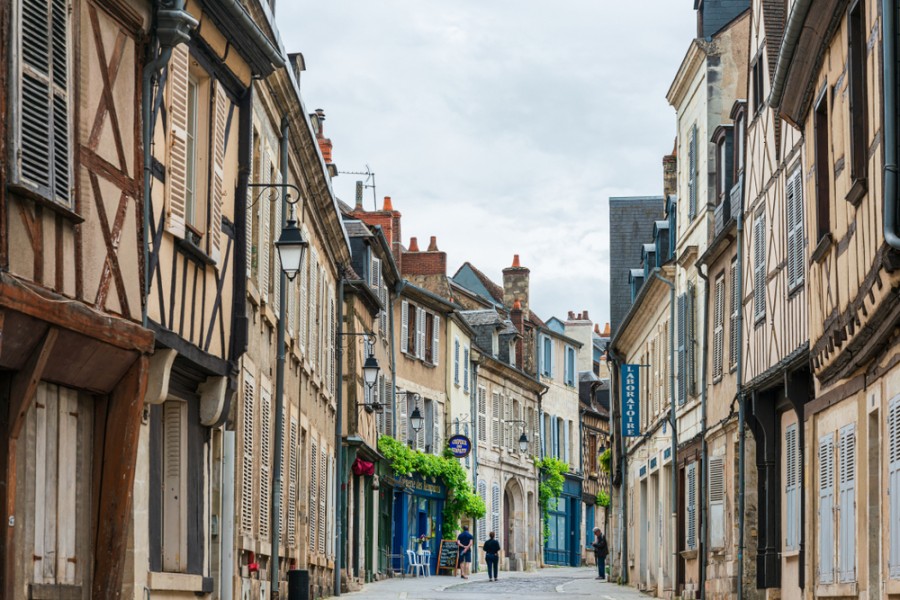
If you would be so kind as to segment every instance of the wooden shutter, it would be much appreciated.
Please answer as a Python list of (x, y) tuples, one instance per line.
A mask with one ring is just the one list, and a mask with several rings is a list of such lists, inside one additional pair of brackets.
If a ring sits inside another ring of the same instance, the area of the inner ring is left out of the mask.
[(187, 415), (187, 403), (170, 399), (163, 404), (163, 483), (164, 487), (162, 520), (163, 524), (163, 570), (177, 572), (186, 567), (187, 517), (187, 479), (186, 475)]
[(838, 536), (839, 550), (838, 554), (839, 564), (839, 581), (844, 582), (851, 582), (856, 580), (856, 551), (855, 542), (857, 533), (856, 522), (855, 484), (856, 480), (856, 453), (855, 424), (850, 424), (840, 429), (839, 446), (839, 530)]
[(496, 538), (502, 545), (502, 537), (500, 529), (500, 504), (501, 498), (500, 491), (500, 487), (498, 483), (494, 483), (492, 486), (491, 505), (491, 528), (495, 533)]
[(896, 396), (889, 405), (887, 425), (888, 449), (887, 461), (888, 465), (889, 526), (889, 576), (893, 579), (900, 578), (900, 396)]
[(329, 341), (328, 362), (329, 360), (329, 388), (332, 395), (336, 393), (336, 312), (335, 291), (329, 291), (330, 301), (330, 328), (327, 337)]
[(386, 335), (388, 330), (388, 322), (389, 300), (387, 288), (382, 279), (380, 283), (379, 296), (383, 307), (379, 314), (379, 323), (381, 335)]
[(685, 515), (686, 520), (685, 525), (685, 546), (687, 550), (695, 550), (697, 545), (696, 526), (696, 511), (697, 491), (696, 472), (697, 462), (692, 462), (686, 466), (686, 488), (685, 492), (686, 496), (685, 501), (686, 506)]
[[(479, 540), (488, 540), (487, 529), (487, 521), (486, 516), (477, 521), (477, 535)], [(487, 487), (484, 480), (479, 480), (477, 486), (478, 495), (487, 508)]]
[(499, 392), (493, 392), (492, 395), (492, 444), (495, 448), (501, 446), (501, 432), (500, 425), (501, 415), (501, 400)]
[[(257, 201), (258, 221), (259, 229), (257, 254), (259, 263), (258, 276), (258, 288), (262, 301), (268, 302), (269, 285), (270, 277), (271, 225), (270, 220), (272, 191), (266, 188)], [(271, 166), (272, 162), (268, 144), (262, 143), (262, 161), (260, 177), (260, 183), (266, 184), (271, 183)]]
[(318, 516), (318, 498), (319, 456), (317, 444), (314, 439), (311, 443), (311, 456), (309, 466), (310, 471), (308, 523), (309, 549), (310, 553), (315, 553), (317, 548)]
[[(271, 302), (276, 316), (280, 315), (280, 298), (282, 274), (280, 256), (274, 244), (280, 236), (280, 233), (283, 227), (283, 209), (280, 190), (273, 192), (272, 209), (273, 221), (270, 226), (271, 236), (269, 247), (271, 255), (270, 263), (271, 265), (271, 282), (272, 298)], [(281, 183), (282, 178), (280, 170), (276, 169), (272, 183)]]
[(317, 249), (312, 249), (309, 274), (309, 289), (308, 294), (309, 298), (308, 309), (309, 313), (308, 330), (308, 342), (307, 355), (309, 364), (312, 369), (316, 368), (317, 347), (319, 338), (318, 313), (318, 307), (319, 303), (318, 294), (318, 281), (319, 275), (318, 256)]
[(765, 315), (766, 309), (766, 282), (765, 249), (765, 212), (758, 216), (754, 222), (753, 234), (754, 286), (754, 319), (760, 319)]
[(464, 392), (469, 392), (469, 383), (470, 361), (470, 351), (468, 346), (465, 345), (463, 355), (463, 388)]
[(432, 325), (432, 364), (436, 366), (439, 364), (439, 352), (440, 346), (439, 342), (440, 336), (440, 329), (441, 317), (437, 315), (434, 315)]
[(249, 536), (253, 534), (253, 504), (254, 496), (253, 483), (255, 464), (254, 453), (255, 380), (253, 374), (245, 367), (243, 373), (242, 440), (241, 508), (241, 532)]
[(402, 392), (397, 394), (398, 431), (397, 432), (398, 440), (405, 444), (411, 439), (408, 421), (408, 393)]
[(409, 323), (408, 319), (409, 315), (409, 305), (408, 301), (404, 300), (401, 303), (401, 351), (405, 353), (409, 353), (408, 339), (409, 341)]
[(487, 423), (486, 390), (484, 387), (479, 387), (477, 394), (477, 440), (480, 442), (487, 442)]
[(788, 178), (786, 185), (786, 197), (785, 201), (787, 214), (787, 253), (786, 262), (788, 277), (788, 290), (792, 289), (803, 282), (804, 273), (803, 244), (803, 216), (801, 171), (798, 167)]
[(678, 377), (677, 401), (679, 405), (683, 405), (686, 400), (686, 391), (687, 375), (685, 347), (686, 327), (686, 294), (680, 294), (677, 299), (678, 326), (677, 333), (677, 343)]
[(540, 451), (540, 441), (541, 437), (540, 434), (539, 413), (537, 409), (532, 409), (532, 425), (531, 452), (534, 457), (539, 457)]
[[(298, 338), (301, 351), (306, 354), (308, 324), (308, 300), (309, 302), (308, 287), (309, 278), (308, 276), (310, 261), (307, 254), (304, 253), (303, 260), (300, 270), (299, 302), (298, 317), (299, 322), (298, 327)], [(305, 233), (303, 238), (308, 239)]]
[(697, 213), (697, 127), (695, 124), (690, 131), (688, 165), (689, 172), (688, 176), (689, 196), (689, 220), (693, 220)]
[(696, 287), (693, 282), (688, 283), (686, 301), (686, 360), (687, 372), (686, 393), (689, 395), (697, 395), (696, 361), (695, 350), (697, 345), (696, 340), (696, 330), (695, 326), (696, 318)]
[(710, 547), (715, 548), (721, 548), (725, 546), (725, 532), (726, 528), (725, 517), (725, 490), (724, 461), (723, 457), (718, 456), (709, 458), (709, 470), (708, 475), (709, 483), (708, 496), (710, 525), (709, 523)]
[(173, 235), (183, 238), (185, 233), (187, 186), (187, 154), (189, 95), (189, 51), (187, 45), (181, 44), (173, 48), (167, 73), (169, 98), (168, 115), (169, 123), (168, 156), (166, 168), (166, 230)]
[(442, 450), (442, 405), (436, 401), (432, 401), (432, 412), (433, 420), (432, 439), (430, 442), (433, 454), (440, 455)]
[(258, 509), (259, 523), (259, 534), (261, 538), (268, 540), (270, 533), (270, 520), (271, 482), (270, 474), (271, 454), (272, 415), (271, 392), (264, 378), (261, 385), (260, 404), (260, 449), (258, 465), (260, 482), (259, 489), (259, 505)]
[(798, 511), (799, 507), (797, 502), (799, 486), (797, 424), (791, 424), (785, 430), (785, 440), (784, 444), (785, 454), (785, 549), (792, 550), (797, 549), (799, 541), (798, 536), (800, 515)]
[(292, 417), (290, 425), (289, 454), (289, 475), (287, 507), (287, 531), (285, 537), (288, 547), (292, 548), (296, 547), (296, 515), (297, 509), (296, 505), (299, 473), (298, 456), (298, 424), (296, 419)]
[(326, 550), (326, 525), (328, 518), (327, 513), (328, 475), (329, 453), (323, 448), (320, 454), (319, 500), (319, 510), (318, 523), (319, 527), (318, 542), (318, 549), (319, 553), (324, 554)]
[(214, 89), (214, 105), (213, 132), (211, 153), (212, 157), (212, 171), (210, 201), (210, 215), (208, 245), (209, 255), (217, 264), (221, 258), (222, 217), (225, 188), (225, 133), (229, 101), (220, 82), (215, 82)]
[(834, 545), (835, 541), (834, 530), (834, 434), (829, 434), (820, 438), (818, 451), (819, 465), (819, 563), (819, 583), (834, 583)]
[(713, 356), (713, 379), (716, 380), (723, 376), (723, 349), (724, 327), (724, 306), (725, 302), (724, 285), (724, 275), (721, 275), (715, 279), (714, 290), (714, 323)]
[(379, 288), (381, 279), (381, 260), (373, 256), (372, 261), (371, 277), (369, 283), (371, 287), (377, 290)]
[(426, 313), (422, 308), (417, 308), (416, 313), (416, 356), (420, 359), (424, 360), (425, 354), (426, 330)]
[(458, 337), (454, 339), (454, 384), (459, 386), (460, 380), (460, 343)]
[[(730, 276), (730, 287), (731, 308), (730, 319), (730, 347), (729, 358), (731, 367), (736, 365), (740, 348), (738, 347), (739, 335), (739, 311), (741, 307), (741, 300), (738, 294), (738, 283), (737, 262), (735, 258), (731, 263)], [(723, 293), (724, 291), (724, 281), (723, 283)]]

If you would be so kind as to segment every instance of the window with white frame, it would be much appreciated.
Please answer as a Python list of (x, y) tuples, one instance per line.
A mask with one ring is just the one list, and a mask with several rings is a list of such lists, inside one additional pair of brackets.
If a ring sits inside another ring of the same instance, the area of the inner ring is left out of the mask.
[(401, 352), (424, 361), (429, 364), (434, 366), (438, 365), (440, 344), (440, 329), (441, 317), (412, 303), (405, 299), (401, 303)]
[(575, 386), (575, 372), (576, 354), (574, 349), (570, 346), (566, 346), (565, 351), (565, 384), (569, 386)]
[(541, 366), (541, 372), (544, 377), (552, 378), (553, 366), (553, 340), (548, 336), (544, 335), (542, 339)]

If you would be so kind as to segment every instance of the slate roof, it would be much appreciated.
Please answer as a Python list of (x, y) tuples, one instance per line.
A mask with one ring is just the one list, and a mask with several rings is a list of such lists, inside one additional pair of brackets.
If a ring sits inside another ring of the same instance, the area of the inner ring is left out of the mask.
[(364, 237), (374, 237), (370, 229), (362, 221), (356, 220), (345, 220), (345, 228), (349, 237), (353, 237), (357, 238)]
[[(465, 262), (457, 271), (452, 278), (457, 284), (501, 305), (503, 302), (503, 288), (492, 281), (482, 272), (469, 262)], [(466, 269), (473, 277), (467, 277)]]

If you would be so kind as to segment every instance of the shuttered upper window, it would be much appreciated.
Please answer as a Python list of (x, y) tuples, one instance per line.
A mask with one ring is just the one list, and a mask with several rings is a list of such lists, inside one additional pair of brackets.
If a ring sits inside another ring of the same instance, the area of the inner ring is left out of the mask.
[(840, 430), (838, 452), (839, 488), (838, 574), (840, 582), (851, 582), (856, 581), (856, 539), (857, 535), (856, 516), (856, 447), (855, 424), (851, 423)]
[(887, 449), (889, 513), (889, 551), (888, 555), (889, 575), (891, 579), (900, 579), (900, 396), (896, 396), (889, 404), (887, 424)]
[(788, 290), (792, 291), (802, 285), (804, 280), (804, 237), (803, 214), (803, 193), (801, 171), (799, 164), (788, 178), (786, 188), (786, 197), (785, 201), (787, 214), (786, 228), (787, 232), (787, 255), (786, 260), (788, 284)]
[(834, 434), (830, 433), (820, 438), (818, 448), (818, 461), (819, 471), (818, 484), (819, 494), (819, 511), (818, 515), (819, 527), (818, 547), (819, 552), (818, 571), (818, 583), (834, 583), (834, 559), (835, 546), (834, 521)]
[(723, 354), (724, 332), (724, 314), (725, 292), (724, 274), (720, 274), (715, 280), (714, 289), (714, 320), (713, 343), (713, 381), (715, 382), (721, 379), (723, 372)]
[(487, 442), (487, 419), (486, 396), (486, 389), (480, 386), (478, 389), (477, 404), (477, 437), (479, 442)]
[(737, 262), (736, 257), (732, 261), (730, 271), (730, 296), (731, 302), (730, 325), (730, 349), (729, 356), (731, 368), (735, 368), (738, 360), (739, 346), (739, 324), (741, 301), (739, 294)]
[(785, 550), (795, 550), (799, 548), (800, 534), (800, 508), (799, 497), (800, 468), (797, 423), (787, 426), (784, 433), (785, 441)]
[(709, 484), (708, 495), (710, 522), (710, 547), (715, 548), (724, 548), (726, 527), (725, 518), (725, 491), (724, 458), (720, 456), (710, 457), (708, 474)]
[(71, 206), (71, 129), (69, 105), (69, 6), (66, 0), (22, 0), (20, 4), (14, 1), (14, 22), (11, 30), (18, 33), (14, 38), (18, 60), (12, 72), (18, 79), (14, 84), (14, 98), (13, 125), (15, 132), (15, 158), (12, 171), (16, 182), (48, 199)]
[(697, 533), (696, 529), (697, 521), (697, 463), (693, 462), (687, 465), (685, 473), (685, 501), (686, 505), (685, 516), (685, 550), (695, 550), (697, 547)]
[(766, 313), (766, 253), (765, 248), (766, 236), (765, 213), (761, 213), (755, 220), (753, 226), (753, 255), (754, 277), (754, 321), (757, 322), (763, 319)]
[(688, 196), (689, 200), (688, 209), (688, 219), (693, 220), (697, 213), (697, 126), (693, 125), (690, 132), (688, 155)]

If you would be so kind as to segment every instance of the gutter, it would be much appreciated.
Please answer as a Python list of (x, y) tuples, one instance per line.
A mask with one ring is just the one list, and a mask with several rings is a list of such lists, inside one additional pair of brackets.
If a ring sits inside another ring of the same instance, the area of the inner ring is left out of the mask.
[[(703, 341), (701, 352), (701, 379), (700, 383), (701, 397), (701, 446), (700, 483), (698, 487), (700, 491), (701, 514), (700, 523), (700, 551), (699, 580), (704, 583), (706, 579), (708, 537), (708, 515), (707, 502), (708, 492), (706, 483), (708, 479), (708, 449), (706, 437), (707, 433), (707, 389), (706, 380), (707, 376), (708, 352), (709, 286), (708, 274), (704, 273), (702, 269), (697, 268), (698, 274), (704, 282), (703, 319), (702, 323)], [(705, 585), (701, 585), (700, 594), (701, 600), (705, 600), (706, 596)]]
[[(806, 17), (814, 0), (796, 0), (790, 13), (778, 55), (771, 91), (767, 102), (771, 108), (779, 108), (783, 97), (788, 72), (789, 72)], [(883, 0), (886, 4), (892, 0)]]
[(900, 223), (898, 223), (898, 215), (900, 208), (898, 200), (897, 127), (898, 96), (897, 85), (897, 56), (896, 39), (897, 33), (896, 6), (897, 0), (882, 0), (882, 14), (883, 30), (882, 34), (883, 54), (882, 67), (883, 71), (884, 117), (884, 161), (883, 230), (885, 241), (893, 250), (900, 250)]

